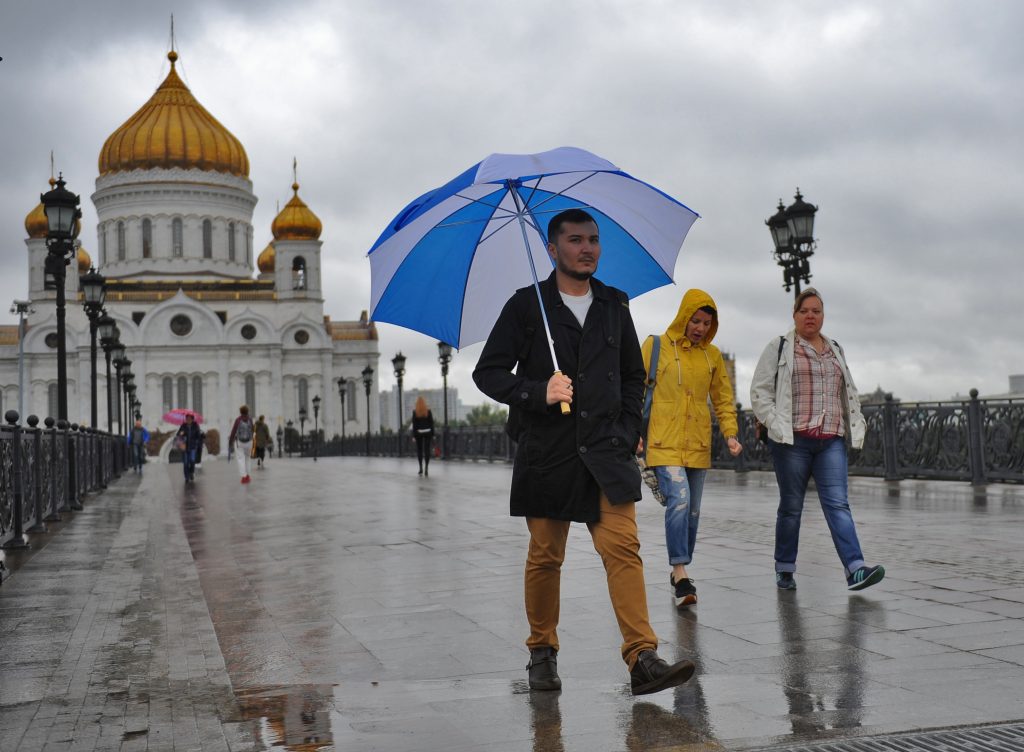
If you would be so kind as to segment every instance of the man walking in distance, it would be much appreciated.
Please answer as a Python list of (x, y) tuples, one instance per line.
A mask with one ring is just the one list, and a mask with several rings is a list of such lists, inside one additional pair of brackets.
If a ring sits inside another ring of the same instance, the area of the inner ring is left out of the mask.
[[(535, 690), (557, 690), (562, 686), (557, 670), (560, 575), (570, 522), (585, 522), (604, 564), (610, 597), (623, 639), (620, 652), (629, 669), (633, 695), (659, 691), (685, 682), (693, 674), (694, 664), (685, 660), (669, 666), (656, 652), (657, 640), (649, 621), (634, 505), (641, 497), (641, 480), (633, 454), (639, 442), (645, 371), (626, 295), (594, 278), (601, 252), (598, 225), (587, 212), (572, 208), (554, 217), (548, 225), (548, 251), (556, 266), (551, 276), (540, 285), (558, 362), (553, 366), (535, 288), (520, 288), (505, 305), (488, 338), (473, 375), (478, 388), (493, 399), (509, 405), (509, 433), (517, 442), (511, 489), (511, 515), (525, 517), (530, 536), (525, 572), (525, 601), (530, 630), (529, 686)], [(563, 416), (559, 403), (570, 403), (572, 413)]]
[(243, 404), (239, 409), (239, 413), (234, 422), (228, 438), (229, 447), (233, 444), (242, 484), (250, 483), (250, 475), (252, 446), (255, 430), (253, 422), (249, 414), (249, 408)]

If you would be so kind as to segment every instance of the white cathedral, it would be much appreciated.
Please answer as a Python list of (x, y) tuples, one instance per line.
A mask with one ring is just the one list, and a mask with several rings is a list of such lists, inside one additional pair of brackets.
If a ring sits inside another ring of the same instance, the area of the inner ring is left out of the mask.
[[(328, 438), (343, 431), (338, 378), (347, 378), (344, 418), (348, 435), (379, 427), (379, 400), (371, 399), (368, 413), (361, 373), (368, 365), (375, 370), (371, 393), (376, 397), (379, 353), (376, 328), (365, 312), (357, 321), (331, 321), (324, 313), (321, 265), (321, 222), (298, 195), (299, 184), (292, 184), (293, 197), (272, 221), (272, 240), (254, 261), (253, 211), (257, 201), (249, 175), (249, 162), (243, 145), (197, 101), (175, 71), (176, 52), (170, 51), (171, 70), (149, 101), (108, 137), (99, 154), (96, 189), (91, 197), (98, 216), (98, 258), (95, 267), (107, 279), (106, 310), (116, 321), (134, 376), (144, 424), (150, 430), (172, 428), (160, 417), (173, 408), (190, 408), (204, 415), (204, 429), (217, 428), (225, 438), (240, 405), (247, 404), (254, 416), (265, 415), (272, 433), (291, 420), (298, 431), (300, 407), (309, 413), (305, 430), (313, 430), (313, 397), (320, 396), (319, 425)], [(24, 415), (57, 415), (56, 293), (44, 285), (47, 222), (41, 203), (26, 216), (29, 315), (23, 344), (16, 325), (0, 326), (0, 415), (19, 405), (19, 345), (24, 351)], [(90, 333), (78, 280), (94, 263), (82, 247), (67, 273), (67, 363), (69, 420), (86, 426), (90, 421)], [(101, 348), (98, 359), (98, 428), (107, 429), (105, 361)]]

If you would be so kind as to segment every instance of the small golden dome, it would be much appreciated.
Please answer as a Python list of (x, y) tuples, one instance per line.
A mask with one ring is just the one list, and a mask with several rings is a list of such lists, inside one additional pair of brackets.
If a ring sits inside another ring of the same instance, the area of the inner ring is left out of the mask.
[(257, 265), (260, 272), (266, 274), (275, 272), (275, 262), (276, 252), (271, 242), (259, 255), (257, 261)]
[(175, 65), (178, 55), (172, 50), (168, 55), (172, 69), (149, 101), (110, 136), (103, 145), (99, 158), (99, 175), (122, 171), (157, 168), (195, 168), (247, 177), (249, 173), (249, 162), (241, 142), (232, 134), (198, 102), (176, 73)]
[(292, 183), (293, 196), (273, 221), (272, 226), (272, 233), (275, 240), (315, 240), (319, 238), (322, 231), (322, 225), (319, 219), (298, 196), (299, 183)]
[(90, 256), (84, 247), (79, 246), (77, 253), (77, 263), (80, 276), (86, 274), (92, 266), (92, 261)]
[[(48, 223), (43, 204), (40, 202), (35, 208), (26, 215), (25, 222), (25, 228), (29, 238), (34, 239), (45, 239), (48, 233)], [(56, 184), (56, 180), (51, 176), (49, 183), (51, 190)]]

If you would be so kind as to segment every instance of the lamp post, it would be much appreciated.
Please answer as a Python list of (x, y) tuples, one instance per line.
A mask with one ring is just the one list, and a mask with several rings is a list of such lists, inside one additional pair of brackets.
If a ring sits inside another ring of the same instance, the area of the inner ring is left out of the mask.
[(104, 311), (97, 322), (97, 328), (101, 344), (105, 353), (106, 369), (107, 422), (108, 433), (112, 433), (112, 408), (113, 402), (111, 391), (113, 385), (111, 375), (111, 366), (113, 350), (118, 342), (118, 329), (113, 318)]
[(318, 416), (320, 407), (321, 399), (317, 394), (311, 401), (313, 406), (314, 420), (313, 453), (314, 462), (318, 461), (318, 445), (319, 441), (318, 428)]
[(129, 386), (134, 384), (131, 368), (131, 360), (125, 356), (122, 359), (122, 366), (119, 376), (121, 384), (121, 399), (118, 406), (118, 427), (120, 435), (124, 436), (127, 426), (128, 418), (127, 399), (129, 392)]
[(278, 456), (281, 457), (284, 451), (284, 446), (283, 441), (284, 431), (283, 427), (279, 425), (276, 432), (277, 442), (277, 446)]
[(801, 290), (801, 281), (809, 283), (811, 277), (809, 259), (813, 254), (816, 246), (813, 236), (814, 220), (818, 207), (804, 201), (798, 187), (794, 202), (788, 207), (784, 207), (781, 199), (774, 215), (765, 221), (770, 231), (774, 246), (774, 256), (778, 265), (783, 268), (784, 282), (783, 286), (787, 292), (795, 287), (795, 297), (799, 297)]
[(373, 382), (374, 370), (369, 364), (362, 370), (362, 378), (365, 390), (366, 398), (366, 415), (367, 419), (366, 432), (366, 456), (370, 456), (370, 395)]
[(291, 458), (292, 448), (290, 439), (293, 432), (293, 421), (289, 420), (286, 423), (286, 427), (287, 431), (285, 435), (287, 444), (287, 453), (289, 458)]
[(117, 430), (120, 435), (121, 429), (121, 374), (125, 359), (125, 346), (121, 343), (117, 341), (111, 349), (112, 361), (115, 369), (114, 386), (114, 404), (116, 407)]
[(397, 454), (401, 458), (403, 443), (402, 439), (403, 407), (402, 392), (403, 382), (403, 378), (405, 371), (406, 357), (399, 351), (391, 361), (394, 368), (394, 372), (397, 382), (397, 439), (398, 449)]
[(80, 280), (80, 285), (83, 292), (83, 305), (90, 324), (90, 361), (91, 383), (91, 427), (98, 428), (97, 379), (97, 342), (98, 322), (100, 318), (105, 300), (105, 278), (92, 267)]
[(437, 344), (439, 355), (438, 360), (441, 365), (441, 370), (443, 382), (443, 420), (442, 443), (442, 459), (448, 459), (448, 449), (447, 445), (448, 427), (448, 395), (447, 378), (449, 370), (449, 365), (452, 359), (452, 346), (446, 342), (440, 341)]
[(307, 419), (308, 415), (307, 409), (304, 407), (300, 407), (299, 411), (300, 429), (300, 453), (304, 453), (305, 449), (304, 444), (304, 424)]
[[(65, 189), (65, 183), (60, 174), (54, 188), (40, 197), (47, 218), (48, 228), (46, 239), (48, 251), (45, 261), (45, 275), (52, 279), (52, 285), (56, 292), (58, 392), (58, 419), (67, 421), (67, 376), (66, 353), (66, 305), (65, 290), (66, 268), (74, 254), (74, 239), (76, 222), (81, 216), (78, 196)], [(51, 284), (47, 279), (46, 286)]]
[(18, 331), (19, 353), (19, 384), (18, 411), (20, 416), (25, 416), (24, 399), (25, 390), (24, 385), (24, 342), (26, 331), (26, 324), (25, 317), (35, 311), (32, 307), (30, 301), (26, 301), (14, 300), (10, 310), (10, 314), (17, 314), (19, 318)]
[(344, 457), (345, 451), (346, 418), (345, 409), (345, 400), (348, 382), (348, 379), (340, 376), (337, 380), (339, 392), (341, 411), (341, 427), (342, 445), (341, 452)]
[(135, 420), (141, 420), (142, 417), (141, 412), (141, 408), (142, 404), (140, 400), (134, 399), (132, 404), (133, 410), (133, 416)]

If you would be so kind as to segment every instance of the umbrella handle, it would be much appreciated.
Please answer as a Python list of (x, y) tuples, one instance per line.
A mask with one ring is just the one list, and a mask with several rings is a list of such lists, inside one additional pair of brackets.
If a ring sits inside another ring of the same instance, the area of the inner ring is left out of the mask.
[[(570, 404), (565, 402), (560, 402), (560, 409), (562, 415), (569, 415), (571, 411)], [(562, 375), (562, 372), (559, 370), (555, 370), (553, 375)]]

